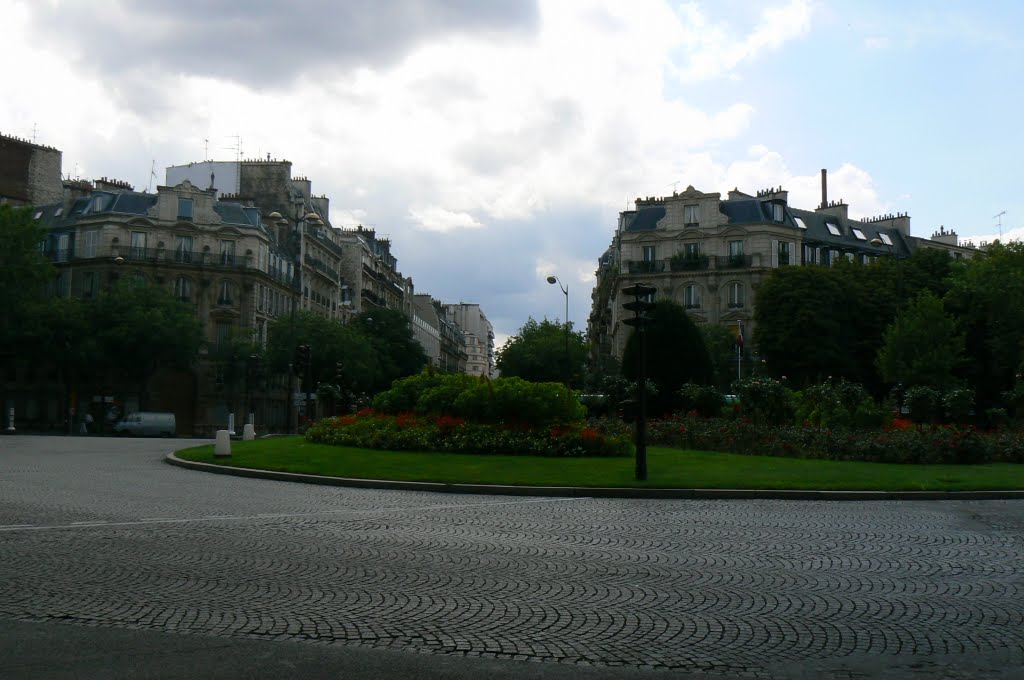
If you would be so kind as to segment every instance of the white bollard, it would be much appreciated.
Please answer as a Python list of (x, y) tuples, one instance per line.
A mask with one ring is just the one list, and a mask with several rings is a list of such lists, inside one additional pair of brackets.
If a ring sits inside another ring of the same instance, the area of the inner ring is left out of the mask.
[(227, 430), (230, 436), (235, 436), (235, 418), (234, 413), (229, 413), (228, 420), (228, 426)]
[(242, 439), (245, 441), (255, 440), (255, 433), (253, 424), (249, 423), (246, 423), (243, 428), (243, 434)]
[(230, 435), (228, 430), (217, 430), (214, 457), (229, 457), (231, 453)]
[(7, 431), (11, 432), (15, 431), (14, 421), (15, 417), (15, 411), (14, 407), (10, 407), (8, 411), (8, 422)]

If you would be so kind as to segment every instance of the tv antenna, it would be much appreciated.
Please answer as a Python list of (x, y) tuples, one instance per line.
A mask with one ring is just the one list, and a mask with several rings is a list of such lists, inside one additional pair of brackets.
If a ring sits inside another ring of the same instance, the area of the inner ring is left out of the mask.
[(665, 186), (671, 186), (673, 189), (673, 194), (677, 194), (677, 185), (681, 182), (677, 181), (675, 181)]
[(155, 158), (151, 162), (151, 170), (149, 176), (149, 180), (146, 192), (149, 193), (151, 189), (153, 180), (156, 176), (155, 169)]
[(1001, 220), (1002, 216), (1006, 214), (1005, 210), (992, 217), (994, 219), (998, 219), (999, 236), (1001, 242), (1002, 240), (1002, 225)]
[(209, 138), (204, 138), (204, 160), (209, 160), (208, 145), (209, 147)]
[(229, 136), (229, 138), (235, 140), (235, 145), (233, 146), (227, 147), (227, 149), (235, 151), (236, 158), (236, 162), (241, 162), (242, 158), (242, 137), (238, 135)]

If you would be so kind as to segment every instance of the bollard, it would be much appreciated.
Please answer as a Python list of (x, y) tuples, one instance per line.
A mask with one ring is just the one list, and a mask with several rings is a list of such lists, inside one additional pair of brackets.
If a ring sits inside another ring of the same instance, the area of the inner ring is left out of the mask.
[(235, 418), (234, 413), (229, 413), (228, 420), (228, 426), (227, 430), (231, 436), (235, 436)]
[(14, 422), (15, 416), (15, 410), (13, 406), (8, 409), (8, 425), (6, 429), (9, 432), (14, 432), (15, 430)]
[(246, 441), (255, 440), (255, 433), (253, 424), (247, 422), (243, 427), (243, 434), (242, 439)]
[(231, 453), (230, 435), (228, 430), (217, 430), (214, 457), (230, 457)]

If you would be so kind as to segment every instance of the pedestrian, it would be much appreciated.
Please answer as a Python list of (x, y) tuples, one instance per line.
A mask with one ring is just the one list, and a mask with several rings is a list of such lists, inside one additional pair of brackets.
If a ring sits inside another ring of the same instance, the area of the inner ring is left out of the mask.
[(82, 424), (83, 434), (88, 434), (92, 431), (93, 417), (90, 413), (86, 413)]

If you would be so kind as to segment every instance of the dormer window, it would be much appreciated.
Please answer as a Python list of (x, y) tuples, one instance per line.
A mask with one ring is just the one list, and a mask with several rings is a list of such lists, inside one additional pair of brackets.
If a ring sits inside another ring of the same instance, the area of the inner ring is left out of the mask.
[(699, 223), (699, 205), (686, 205), (684, 208), (684, 220), (685, 226), (697, 226)]
[(837, 224), (830, 222), (826, 222), (826, 226), (830, 234), (834, 236), (841, 236), (841, 232)]
[(867, 240), (865, 235), (860, 229), (856, 228), (851, 228), (851, 231), (856, 238), (860, 240)]
[(880, 231), (878, 235), (883, 244), (889, 246), (893, 246), (893, 243), (889, 235), (881, 232)]
[(178, 212), (177, 219), (184, 221), (193, 221), (194, 210), (193, 199), (187, 198), (178, 198)]
[(782, 204), (778, 203), (771, 203), (771, 212), (773, 220), (777, 222), (782, 222), (784, 219), (784, 208)]

